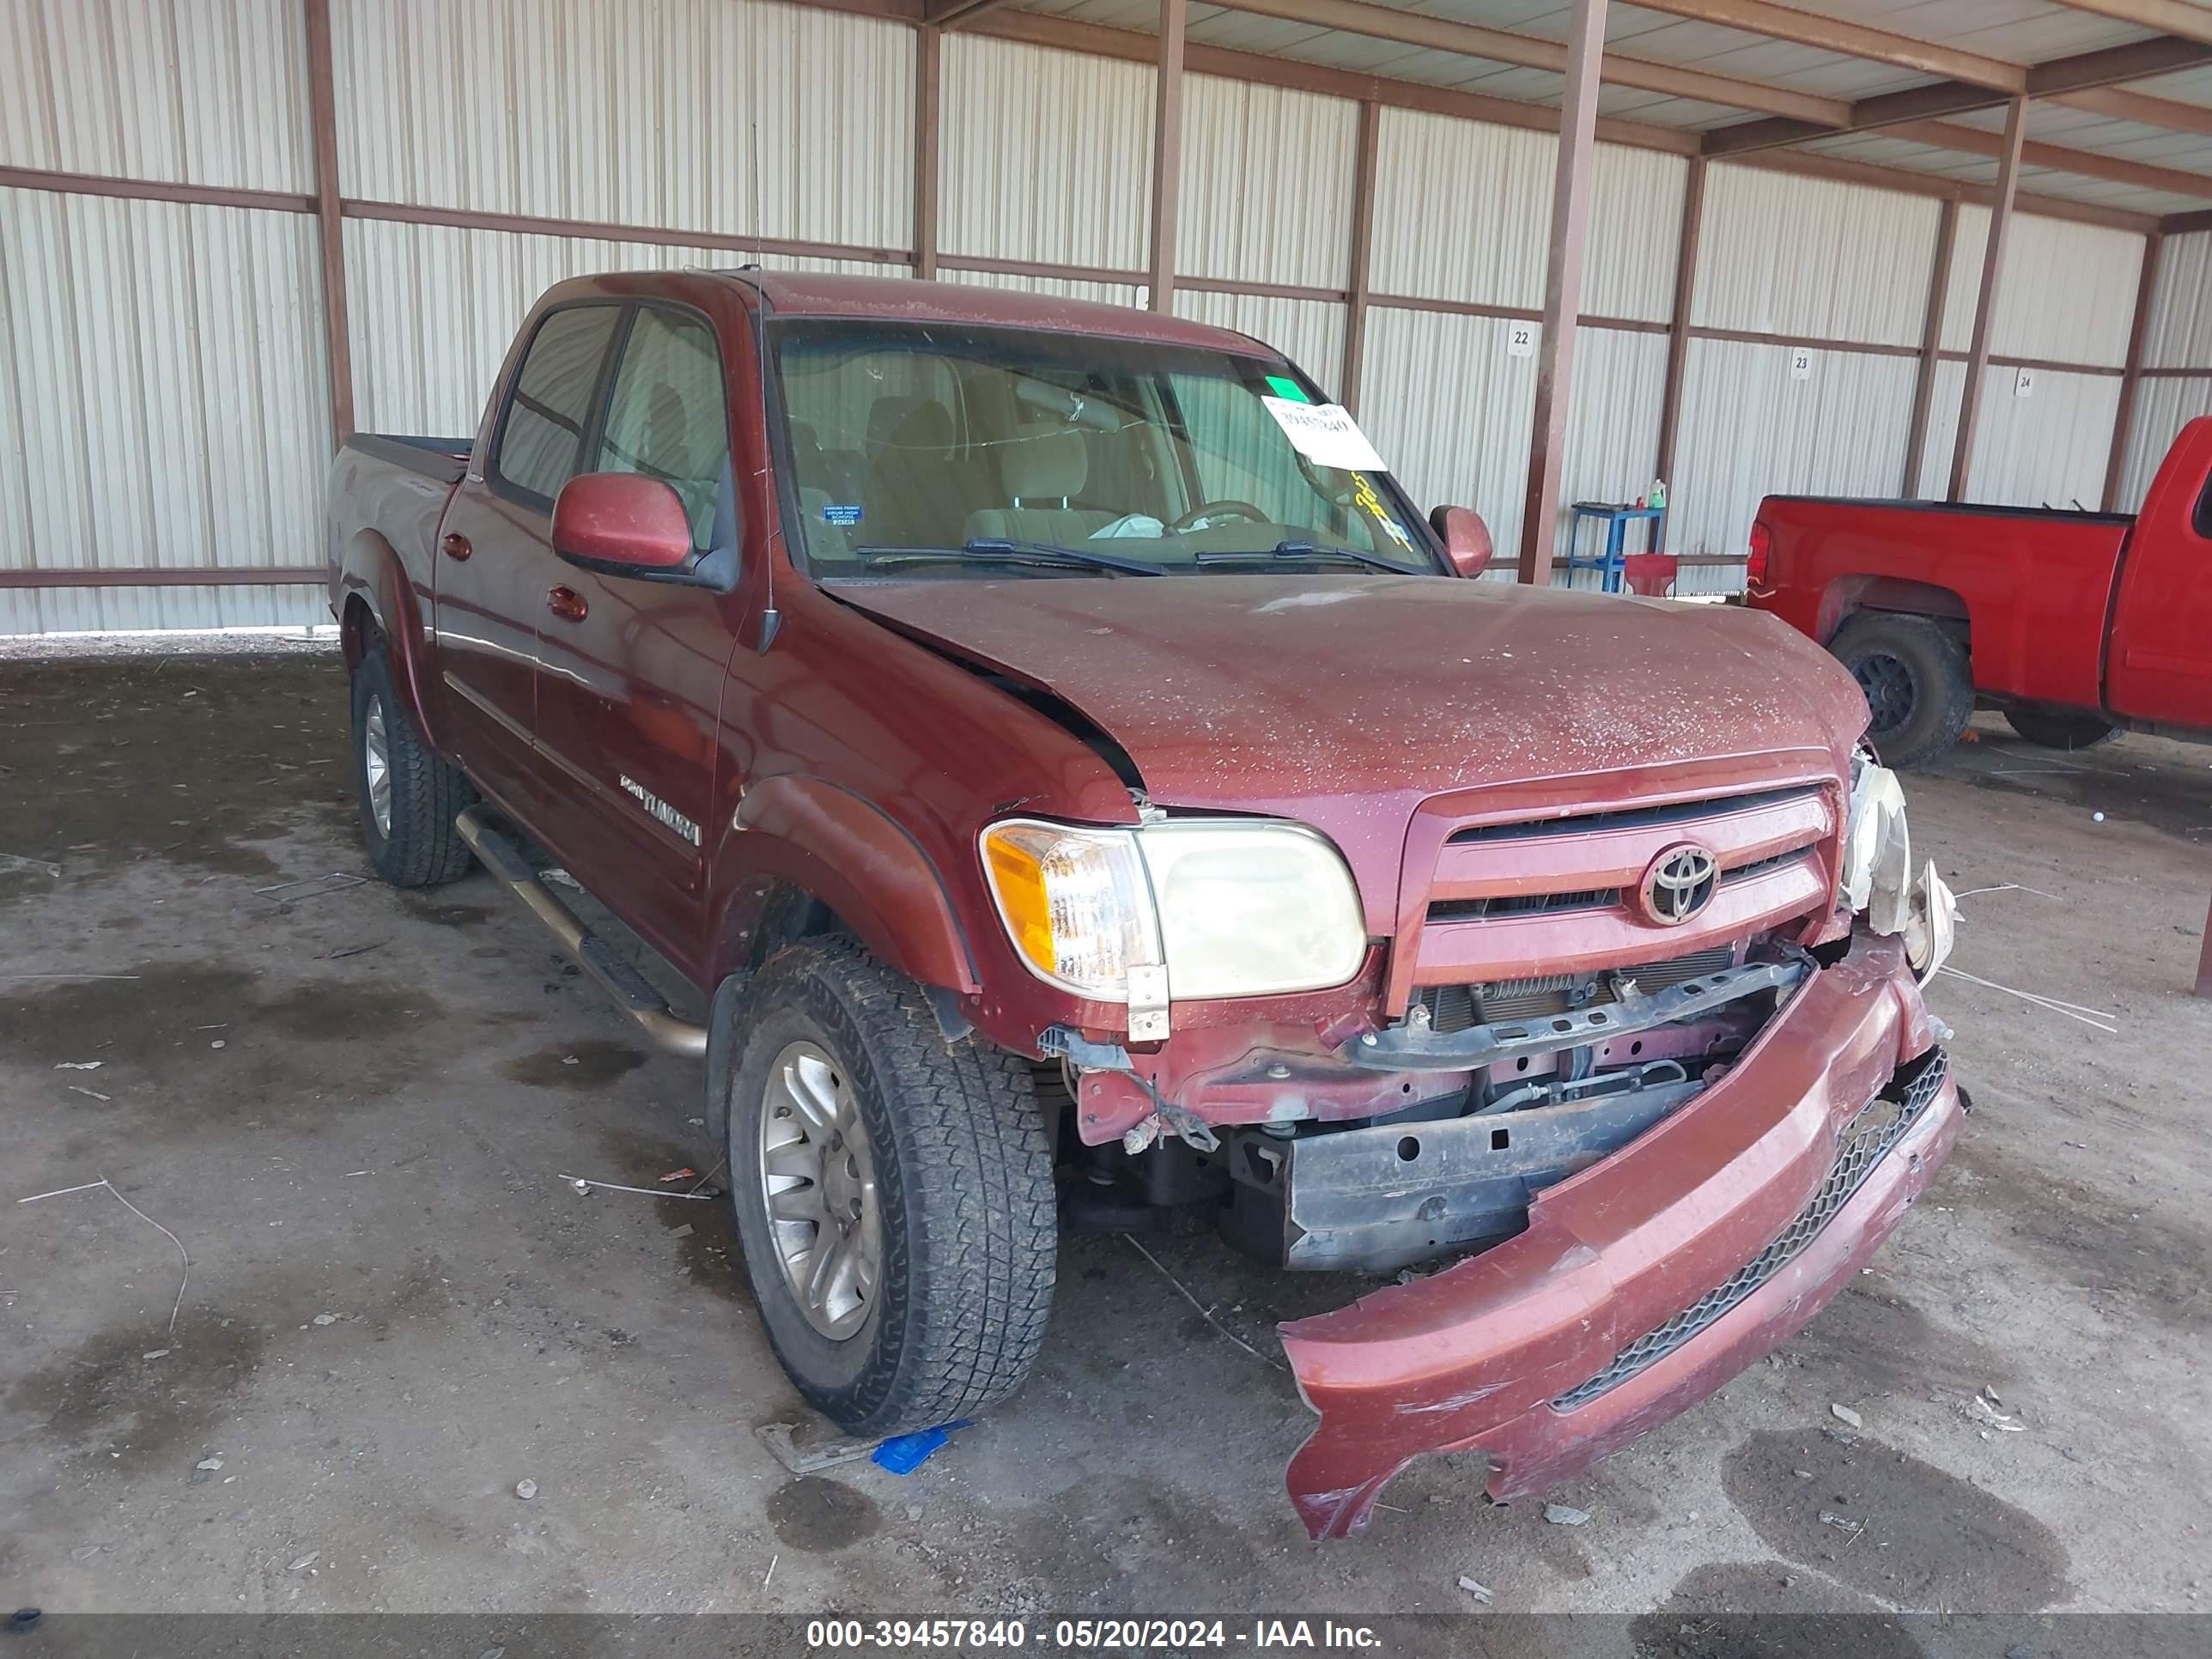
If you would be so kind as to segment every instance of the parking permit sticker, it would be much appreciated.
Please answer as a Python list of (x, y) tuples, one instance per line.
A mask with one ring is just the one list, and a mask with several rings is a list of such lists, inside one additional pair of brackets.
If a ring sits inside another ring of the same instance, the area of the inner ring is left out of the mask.
[(1298, 452), (1316, 465), (1353, 471), (1388, 471), (1387, 466), (1345, 408), (1334, 404), (1316, 405), (1264, 396), (1261, 400)]
[(823, 520), (829, 524), (843, 526), (857, 526), (862, 520), (862, 507), (859, 504), (847, 504), (828, 503), (823, 506), (822, 511)]

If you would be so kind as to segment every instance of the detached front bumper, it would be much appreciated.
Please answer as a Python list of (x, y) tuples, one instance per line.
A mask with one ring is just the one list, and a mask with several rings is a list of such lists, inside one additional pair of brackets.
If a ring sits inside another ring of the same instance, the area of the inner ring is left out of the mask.
[(1347, 1308), (1280, 1328), (1293, 1375), (1322, 1421), (1289, 1466), (1289, 1492), (1313, 1537), (1343, 1536), (1364, 1526), (1386, 1483), (1423, 1453), (1480, 1449), (1491, 1456), (1490, 1493), (1503, 1501), (1546, 1490), (1694, 1404), (1798, 1330), (1835, 1296), (1885, 1239), (1955, 1140), (1960, 1107), (1899, 939), (1859, 934), (1842, 961), (1814, 975), (1725, 1075), (1629, 1146), (1536, 1196), (1526, 1232), (1427, 1279), (1384, 1290)]

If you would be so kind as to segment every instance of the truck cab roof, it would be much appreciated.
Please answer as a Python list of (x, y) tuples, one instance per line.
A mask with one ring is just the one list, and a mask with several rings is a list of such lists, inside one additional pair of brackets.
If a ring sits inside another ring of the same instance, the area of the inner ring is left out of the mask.
[(1278, 361), (1281, 354), (1251, 337), (1234, 331), (1123, 306), (965, 283), (831, 273), (716, 268), (712, 270), (638, 271), (580, 276), (556, 286), (540, 301), (541, 307), (592, 295), (637, 296), (656, 291), (673, 297), (703, 277), (749, 287), (763, 297), (776, 315), (1042, 330), (1211, 349)]

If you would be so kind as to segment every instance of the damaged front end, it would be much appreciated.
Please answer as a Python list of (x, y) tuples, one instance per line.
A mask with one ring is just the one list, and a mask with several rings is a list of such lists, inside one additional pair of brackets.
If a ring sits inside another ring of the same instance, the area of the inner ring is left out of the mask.
[(1489, 1492), (1501, 1500), (1533, 1494), (1565, 1479), (1703, 1398), (1798, 1329), (1848, 1283), (1917, 1194), (1957, 1134), (1959, 1099), (1899, 939), (1860, 932), (1835, 961), (1807, 975), (1736, 1060), (1627, 1147), (1532, 1196), (1524, 1231), (1429, 1277), (1381, 1291), (1346, 1309), (1283, 1327), (1284, 1346), (1302, 1392), (1322, 1421), (1289, 1468), (1290, 1494), (1313, 1536), (1343, 1536), (1364, 1525), (1385, 1484), (1422, 1454), (1480, 1449), (1490, 1456)]
[(1162, 1008), (1161, 1041), (1121, 1045), (1056, 1027), (1042, 1046), (1060, 1061), (1084, 1170), (1070, 1200), (1120, 1226), (1139, 1208), (1206, 1213), (1240, 1249), (1286, 1268), (1385, 1273), (1458, 1256), (1452, 1265), (1281, 1330), (1294, 1375), (1322, 1423), (1290, 1468), (1291, 1495), (1316, 1537), (1362, 1526), (1384, 1483), (1423, 1452), (1483, 1449), (1498, 1498), (1538, 1492), (1692, 1403), (1810, 1318), (1887, 1233), (1956, 1133), (1957, 1097), (1918, 990), (1948, 951), (1954, 902), (1930, 865), (1915, 881), (1895, 779), (1862, 753), (1845, 787), (1825, 753), (1731, 791), (1652, 768), (1565, 811), (1514, 788), (1462, 792), (1424, 802), (1408, 830), (1395, 936), (1363, 965), (1355, 989), (1366, 1014), (1345, 1017), (1341, 995), (1276, 1007), (1273, 1023), (1209, 1022), (1179, 1000)]

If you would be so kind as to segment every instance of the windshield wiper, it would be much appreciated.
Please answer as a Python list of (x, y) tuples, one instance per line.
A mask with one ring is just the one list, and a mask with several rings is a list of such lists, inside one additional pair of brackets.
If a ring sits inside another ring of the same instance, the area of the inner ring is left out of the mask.
[(957, 560), (984, 563), (1029, 564), (1095, 569), (1129, 574), (1156, 575), (1164, 574), (1162, 566), (1055, 544), (1000, 538), (977, 538), (958, 546), (919, 546), (864, 545), (853, 550), (855, 556), (872, 564), (884, 564)]
[(1395, 574), (1422, 574), (1378, 556), (1340, 546), (1318, 544), (1306, 541), (1285, 540), (1269, 550), (1220, 550), (1200, 552), (1194, 556), (1194, 562), (1200, 566), (1295, 559), (1337, 560)]

